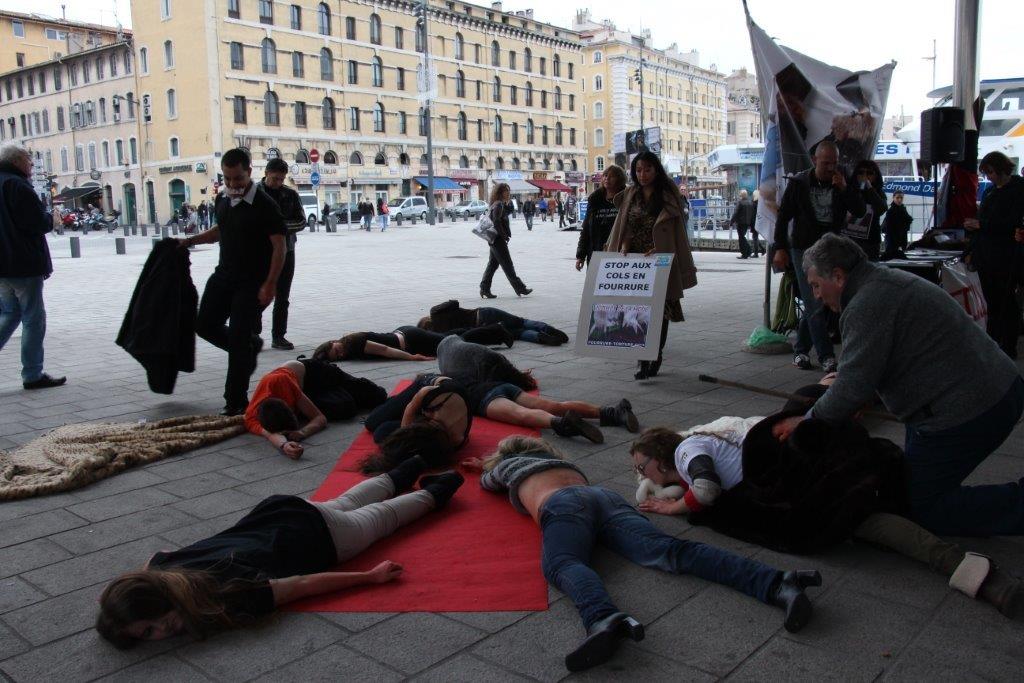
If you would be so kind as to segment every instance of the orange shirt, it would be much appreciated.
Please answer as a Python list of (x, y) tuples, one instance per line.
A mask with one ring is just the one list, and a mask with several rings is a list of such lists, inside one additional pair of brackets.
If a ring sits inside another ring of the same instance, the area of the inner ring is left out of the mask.
[(281, 367), (270, 372), (261, 379), (254, 392), (246, 410), (244, 418), (247, 429), (258, 436), (264, 429), (257, 418), (257, 414), (260, 403), (267, 398), (277, 398), (282, 400), (294, 410), (302, 391), (295, 374), (287, 368)]

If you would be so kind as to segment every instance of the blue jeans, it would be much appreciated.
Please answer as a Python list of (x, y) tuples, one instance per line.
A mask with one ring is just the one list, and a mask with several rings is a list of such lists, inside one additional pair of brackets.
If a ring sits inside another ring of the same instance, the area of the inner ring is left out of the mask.
[(477, 311), (477, 326), (483, 326), (495, 324), (500, 324), (518, 340), (537, 343), (540, 332), (551, 332), (554, 328), (544, 322), (526, 319), (514, 315), (500, 309), (489, 307), (479, 307)]
[(362, 215), (362, 222), (363, 226), (367, 231), (371, 231), (371, 224), (373, 216), (371, 215)]
[(540, 521), (543, 536), (542, 563), (545, 578), (573, 600), (587, 629), (601, 619), (617, 611), (599, 576), (589, 565), (594, 545), (599, 542), (610, 550), (639, 565), (677, 574), (689, 574), (734, 588), (765, 603), (769, 601), (772, 587), (781, 576), (779, 571), (760, 563), (702, 543), (677, 539), (662, 532), (615, 492), (597, 486), (573, 486), (558, 491), (550, 496), (541, 510)]
[(963, 480), (1008, 437), (1024, 410), (1024, 379), (1018, 377), (1004, 397), (994, 406), (979, 416), (955, 427), (937, 432), (926, 432), (907, 425), (905, 449), (912, 516), (920, 524), (936, 534), (965, 536), (1014, 535), (1024, 534), (1024, 479), (999, 485), (961, 486)]
[(43, 344), (46, 328), (46, 314), (43, 299), (43, 276), (15, 278), (0, 278), (0, 350), (5, 346), (20, 323), (22, 327), (21, 350), (22, 376), (23, 382), (31, 382), (40, 379), (43, 373), (44, 352)]
[(814, 296), (802, 265), (805, 249), (790, 249), (790, 254), (796, 277), (800, 297), (803, 302), (804, 313), (800, 320), (794, 352), (802, 354), (808, 354), (813, 344), (818, 356), (819, 361), (835, 356), (834, 349), (828, 338), (826, 317), (824, 313), (817, 315), (822, 305)]

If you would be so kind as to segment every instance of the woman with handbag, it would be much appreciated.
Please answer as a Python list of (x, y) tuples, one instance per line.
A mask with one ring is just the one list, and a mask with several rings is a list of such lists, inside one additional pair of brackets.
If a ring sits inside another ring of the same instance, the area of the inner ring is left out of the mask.
[(643, 151), (633, 159), (630, 171), (632, 186), (615, 196), (614, 202), (619, 210), (606, 246), (607, 251), (617, 251), (623, 254), (636, 253), (647, 255), (658, 253), (674, 253), (667, 289), (658, 358), (654, 361), (640, 361), (634, 377), (640, 380), (658, 375), (663, 358), (662, 352), (667, 338), (668, 323), (684, 321), (681, 302), (684, 290), (697, 286), (696, 271), (687, 237), (684, 208), (679, 190), (668, 176), (657, 156), (649, 151)]
[(377, 201), (377, 211), (379, 223), (381, 228), (381, 232), (385, 231), (389, 223), (389, 210), (387, 202), (383, 197), (379, 197)]
[(490, 206), (489, 217), (496, 235), (489, 241), (490, 255), (480, 285), (481, 298), (497, 298), (490, 290), (494, 273), (500, 266), (518, 296), (528, 295), (532, 292), (517, 275), (507, 245), (511, 235), (506, 206), (510, 197), (510, 186), (505, 183), (499, 183), (492, 191), (489, 202)]

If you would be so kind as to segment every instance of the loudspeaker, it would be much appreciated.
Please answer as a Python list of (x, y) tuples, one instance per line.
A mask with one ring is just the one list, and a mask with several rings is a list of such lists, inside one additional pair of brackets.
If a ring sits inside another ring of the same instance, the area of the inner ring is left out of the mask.
[(965, 114), (963, 109), (955, 107), (937, 107), (921, 112), (920, 141), (920, 157), (922, 162), (929, 165), (962, 161), (964, 152), (964, 126)]

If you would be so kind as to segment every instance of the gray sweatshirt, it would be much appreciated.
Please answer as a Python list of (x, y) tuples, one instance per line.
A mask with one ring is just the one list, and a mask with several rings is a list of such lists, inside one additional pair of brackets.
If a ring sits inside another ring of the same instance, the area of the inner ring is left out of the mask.
[(511, 504), (518, 511), (524, 514), (529, 514), (519, 498), (518, 493), (519, 486), (530, 476), (546, 470), (561, 468), (575, 470), (587, 481), (586, 476), (579, 467), (572, 463), (555, 457), (548, 453), (507, 454), (491, 471), (482, 473), (480, 484), (485, 490), (498, 492), (507, 490)]
[(437, 353), (437, 360), (440, 373), (447, 376), (468, 379), (482, 380), (481, 369), (493, 365), (494, 361), (493, 357), (502, 355), (480, 344), (465, 341), (456, 335), (449, 335), (442, 340), (438, 346)]
[(847, 419), (872, 400), (876, 391), (887, 408), (904, 422), (916, 428), (937, 431), (961, 425), (993, 407), (1007, 392), (1019, 373), (1016, 366), (945, 290), (917, 276), (865, 261), (851, 270), (842, 296), (840, 324), (843, 341), (839, 377), (812, 409), (812, 416), (834, 422)]

